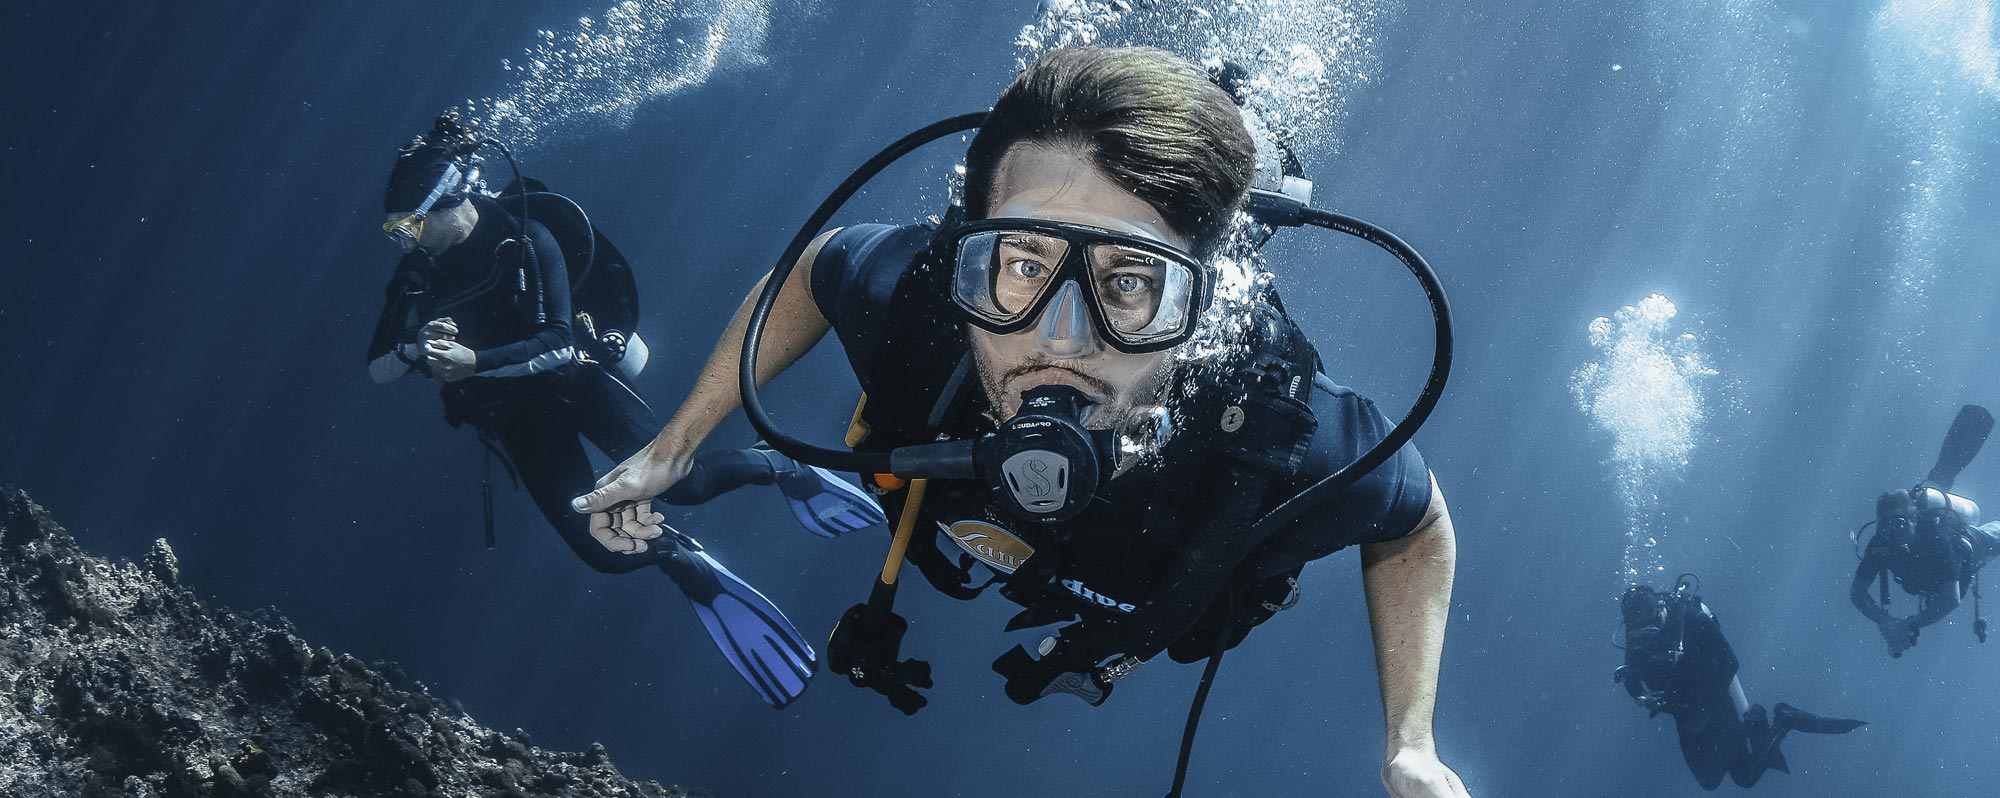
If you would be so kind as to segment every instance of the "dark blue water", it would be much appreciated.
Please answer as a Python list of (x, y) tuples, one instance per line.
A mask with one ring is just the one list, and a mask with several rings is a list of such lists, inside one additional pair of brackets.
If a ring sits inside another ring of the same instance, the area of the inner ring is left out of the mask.
[[(1707, 360), (1687, 465), (1658, 478), (1639, 513), (1664, 534), (1665, 576), (1695, 570), (1740, 656), (1749, 697), (1872, 721), (1853, 736), (1788, 740), (1793, 775), (1772, 774), (1756, 791), (1772, 796), (1993, 794), (2000, 648), (1975, 643), (1964, 611), (1895, 661), (1846, 601), (1850, 530), (1868, 518), (1874, 495), (1921, 477), (1959, 404), (1994, 403), (2000, 296), (2000, 103), (1991, 2), (1507, 2), (1384, 6), (1369, 78), (1349, 93), (1337, 149), (1306, 156), (1323, 203), (1392, 227), (1430, 256), (1453, 292), (1461, 348), (1449, 398), (1419, 439), (1457, 518), (1461, 560), (1436, 718), (1440, 749), (1477, 795), (1695, 795), (1665, 719), (1647, 720), (1611, 681), (1615, 603), (1632, 512), (1621, 499), (1612, 436), (1577, 409), (1571, 374), (1594, 357), (1588, 322), (1657, 291), (1671, 298)], [(361, 357), (395, 254), (374, 229), (392, 151), (447, 105), (504, 90), (500, 61), (603, 7), (593, 1), (80, 6), (23, 0), (7, 10), (0, 266), (0, 478), (25, 486), (92, 549), (129, 558), (164, 536), (180, 551), (188, 581), (226, 607), (279, 606), (313, 642), (399, 663), (493, 727), (530, 729), (539, 744), (572, 749), (602, 740), (627, 773), (742, 795), (1148, 795), (1163, 789), (1196, 667), (1150, 666), (1098, 710), (1060, 701), (1014, 707), (988, 669), (1008, 607), (905, 591), (911, 653), (939, 668), (930, 708), (910, 719), (827, 675), (792, 709), (771, 712), (714, 656), (680, 597), (655, 573), (604, 578), (573, 561), (520, 494), (502, 493), (498, 549), (479, 545), (479, 447), (442, 423), (428, 383), (369, 384)], [(662, 410), (678, 403), (730, 311), (827, 189), (883, 142), (938, 117), (985, 107), (1012, 73), (1014, 33), (1033, 18), (1033, 3), (781, 2), (756, 65), (721, 70), (698, 88), (638, 108), (628, 124), (580, 124), (524, 153), (528, 170), (576, 196), (639, 266), (655, 358), (639, 387)], [(1189, 795), (1376, 794), (1382, 726), (1355, 557), (1345, 552), (1308, 570), (1305, 602), (1231, 657), (1211, 702)], [(1273, 263), (1337, 377), (1396, 409), (1414, 399), (1430, 345), (1419, 295), (1387, 260), (1346, 244), (1280, 241)], [(863, 593), (883, 555), (879, 531), (830, 543), (802, 534), (768, 493), (746, 492), (673, 516), (818, 637)], [(775, 413), (826, 442), (837, 440), (855, 389), (831, 345), (771, 385)], [(951, 152), (888, 177), (865, 201), (876, 217), (900, 222), (937, 209)], [(1960, 478), (1960, 491), (2000, 506), (2000, 461), (1989, 455)], [(737, 419), (711, 440), (741, 446), (754, 435)]]

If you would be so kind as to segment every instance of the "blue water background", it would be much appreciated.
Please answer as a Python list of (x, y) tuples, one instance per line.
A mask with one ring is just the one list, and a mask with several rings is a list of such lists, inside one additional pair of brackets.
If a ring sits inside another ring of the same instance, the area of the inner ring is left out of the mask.
[[(1868, 41), (1878, 3), (1676, 4), (1520, 1), (1408, 4), (1383, 17), (1378, 73), (1351, 97), (1339, 152), (1307, 154), (1322, 203), (1390, 226), (1425, 251), (1448, 282), (1458, 316), (1459, 354), (1450, 395), (1419, 441), (1453, 505), (1461, 557), (1436, 720), (1441, 751), (1479, 796), (1695, 796), (1666, 719), (1647, 720), (1610, 680), (1624, 513), (1613, 496), (1607, 438), (1575, 408), (1569, 374), (1591, 356), (1585, 324), (1655, 290), (1671, 296), (1721, 372), (1693, 464), (1663, 497), (1671, 569), (1697, 572), (1737, 651), (1751, 698), (1872, 721), (1848, 738), (1791, 737), (1792, 774), (1767, 777), (1759, 795), (1993, 795), (1999, 778), (2000, 647), (1975, 643), (1964, 611), (1897, 661), (1846, 602), (1848, 531), (1866, 519), (1874, 495), (1920, 477), (1960, 403), (1993, 403), (2000, 279), (1994, 95), (1961, 116), (1960, 172), (1917, 236), (1906, 222), (1912, 152)], [(574, 562), (521, 495), (502, 492), (498, 549), (478, 542), (479, 450), (469, 432), (445, 428), (427, 382), (370, 385), (361, 358), (395, 255), (374, 229), (390, 155), (445, 105), (500, 89), (498, 62), (601, 2), (67, 4), (22, 0), (6, 10), (0, 288), (0, 478), (26, 487), (96, 552), (134, 558), (157, 536), (177, 547), (189, 583), (224, 607), (278, 606), (312, 642), (401, 666), (490, 725), (571, 750), (602, 740), (626, 774), (713, 788), (719, 795), (1148, 795), (1162, 791), (1198, 667), (1149, 666), (1097, 710), (1060, 699), (1014, 707), (986, 664), (1013, 642), (998, 632), (1009, 607), (904, 590), (908, 653), (936, 663), (930, 708), (910, 719), (827, 673), (794, 708), (769, 711), (712, 652), (684, 603), (656, 573), (603, 577)], [(883, 142), (938, 117), (985, 107), (1012, 73), (1012, 34), (1032, 17), (1032, 3), (827, 2), (779, 9), (761, 66), (725, 72), (693, 91), (526, 153), (528, 171), (575, 195), (639, 266), (655, 359), (638, 384), (662, 411), (675, 406), (736, 303), (827, 189)], [(1303, 603), (1229, 658), (1202, 730), (1189, 795), (1377, 795), (1382, 723), (1354, 553), (1310, 568)], [(1341, 379), (1398, 413), (1415, 396), (1430, 345), (1419, 295), (1392, 263), (1349, 244), (1285, 242), (1273, 249), (1289, 300)], [(748, 491), (673, 516), (819, 638), (864, 591), (882, 555), (880, 531), (828, 543), (801, 533), (769, 493)], [(778, 417), (831, 443), (848, 416), (853, 382), (831, 344), (770, 386)], [(867, 197), (875, 217), (901, 222), (938, 209), (949, 152), (894, 174)], [(1960, 490), (2000, 508), (2000, 458), (1990, 453), (1961, 478)], [(1895, 284), (1914, 247), (1936, 255), (1929, 291), (1915, 297)], [(737, 418), (711, 440), (741, 446), (754, 434)]]

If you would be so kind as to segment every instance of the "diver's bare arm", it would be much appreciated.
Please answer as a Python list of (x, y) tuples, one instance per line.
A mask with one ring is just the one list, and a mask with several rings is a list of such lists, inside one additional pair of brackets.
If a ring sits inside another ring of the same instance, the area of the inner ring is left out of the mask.
[(1916, 628), (1922, 628), (1937, 623), (1954, 611), (1962, 603), (1962, 596), (1958, 583), (1952, 583), (1947, 590), (1925, 600), (1920, 611), (1910, 618), (1909, 623)]
[[(655, 458), (691, 458), (701, 443), (726, 417), (740, 407), (739, 364), (749, 316), (767, 281), (768, 274), (747, 296), (725, 330), (689, 394), (651, 446)], [(820, 341), (831, 327), (810, 294), (811, 269), (821, 247), (837, 230), (821, 235), (807, 248), (779, 294), (761, 340), (757, 379), (759, 386), (783, 371)]]
[(1877, 603), (1871, 591), (1883, 567), (1879, 559), (1870, 552), (1858, 566), (1850, 588), (1850, 601), (1871, 622), (1880, 625), (1894, 618), (1884, 607)]
[(1387, 760), (1411, 750), (1435, 757), (1433, 717), (1440, 662), (1455, 571), (1455, 536), (1445, 501), (1433, 478), (1431, 504), (1423, 520), (1413, 534), (1391, 542), (1365, 545), (1362, 550), (1363, 577), (1385, 714)]

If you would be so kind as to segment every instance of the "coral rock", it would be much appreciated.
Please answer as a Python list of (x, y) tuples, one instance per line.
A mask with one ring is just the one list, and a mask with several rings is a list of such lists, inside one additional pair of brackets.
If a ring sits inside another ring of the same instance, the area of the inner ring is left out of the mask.
[(239, 614), (208, 610), (182, 583), (178, 559), (164, 539), (155, 543), (140, 565), (112, 564), (88, 554), (21, 491), (0, 485), (0, 796), (115, 798), (260, 798), (319, 796), (658, 798), (707, 794), (623, 777), (599, 744), (582, 753), (537, 749), (525, 732), (501, 733), (484, 727), (391, 666), (370, 664), (306, 643), (275, 610)]

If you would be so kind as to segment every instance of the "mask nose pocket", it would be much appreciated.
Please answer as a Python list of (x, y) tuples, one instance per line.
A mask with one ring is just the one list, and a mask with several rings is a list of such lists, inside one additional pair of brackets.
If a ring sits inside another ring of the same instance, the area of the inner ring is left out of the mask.
[(1088, 311), (1079, 286), (1074, 280), (1063, 283), (1044, 312), (1039, 325), (1042, 345), (1051, 355), (1070, 356), (1081, 354), (1089, 349), (1093, 333)]

